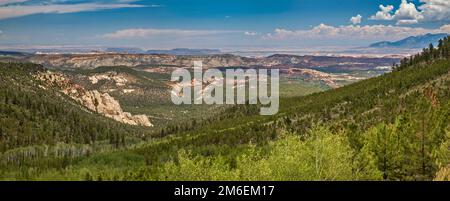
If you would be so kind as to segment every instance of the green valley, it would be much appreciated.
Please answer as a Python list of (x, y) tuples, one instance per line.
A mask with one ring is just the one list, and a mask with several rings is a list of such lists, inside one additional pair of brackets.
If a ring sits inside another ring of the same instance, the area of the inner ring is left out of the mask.
[[(32, 76), (46, 69), (36, 64), (2, 63), (0, 69), (0, 125), (0, 179), (5, 180), (450, 180), (450, 40), (442, 40), (438, 48), (430, 47), (420, 54), (403, 60), (392, 72), (337, 88), (331, 88), (319, 82), (309, 82), (298, 87), (293, 84), (305, 82), (301, 80), (286, 80), (282, 87), (279, 113), (272, 116), (260, 116), (256, 105), (240, 105), (229, 107), (173, 108), (167, 100), (166, 87), (164, 76), (125, 68), (114, 68), (106, 67), (89, 70), (62, 72), (71, 77), (87, 90), (118, 87), (111, 95), (119, 100), (124, 110), (136, 114), (147, 114), (156, 127), (133, 126), (121, 123), (89, 111), (54, 88), (46, 87)], [(124, 88), (106, 80), (90, 81), (87, 77), (113, 71), (135, 81), (125, 89), (143, 90), (141, 94), (132, 95), (125, 93)], [(171, 109), (174, 115), (167, 115)], [(145, 94), (150, 90), (153, 95)], [(182, 117), (183, 111), (189, 111)]]

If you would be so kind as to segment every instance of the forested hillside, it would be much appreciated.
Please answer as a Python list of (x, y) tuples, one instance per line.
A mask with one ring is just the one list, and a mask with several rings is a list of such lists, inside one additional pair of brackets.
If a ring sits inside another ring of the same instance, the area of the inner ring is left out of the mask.
[[(171, 134), (175, 130), (190, 130), (196, 125), (208, 123), (198, 119), (191, 121), (169, 123), (162, 128), (152, 128), (128, 125), (120, 123), (89, 110), (61, 92), (59, 88), (49, 86), (35, 76), (48, 70), (40, 65), (21, 63), (0, 63), (0, 164), (0, 173), (19, 167), (26, 172), (31, 167), (43, 167), (53, 164), (61, 165), (66, 164), (79, 157), (92, 155), (92, 154), (122, 149), (153, 138), (159, 138)], [(129, 73), (136, 73), (136, 71), (118, 68)], [(216, 119), (225, 118), (217, 115)], [(101, 68), (95, 71), (102, 71)]]
[[(394, 72), (339, 88), (303, 97), (281, 98), (280, 112), (273, 116), (260, 116), (255, 106), (245, 106), (232, 108), (215, 119), (206, 120), (200, 124), (191, 122), (187, 125), (174, 125), (155, 133), (147, 135), (155, 137), (136, 139), (136, 132), (146, 132), (134, 127), (126, 127), (93, 114), (89, 114), (54, 94), (39, 88), (28, 76), (36, 66), (3, 64), (2, 70), (1, 105), (1, 137), (2, 149), (0, 175), (1, 179), (38, 180), (434, 180), (446, 180), (450, 179), (450, 63), (450, 42), (447, 38), (440, 41), (437, 48), (430, 46), (420, 54), (404, 60), (395, 68)], [(94, 143), (106, 139), (106, 144), (117, 145), (107, 149), (86, 154), (69, 154), (61, 156), (59, 150), (84, 150), (76, 146), (84, 146), (95, 149)], [(119, 141), (126, 145), (127, 139), (137, 141), (121, 148)]]
[(33, 75), (44, 70), (42, 66), (31, 64), (0, 64), (0, 71), (0, 152), (2, 152), (2, 165), (13, 163), (18, 165), (33, 158), (46, 156), (71, 157), (89, 154), (94, 149), (109, 149), (122, 147), (129, 141), (136, 141), (139, 134), (144, 133), (142, 129), (124, 125), (90, 112), (86, 109), (65, 97), (55, 89), (46, 88), (44, 84), (34, 79)]

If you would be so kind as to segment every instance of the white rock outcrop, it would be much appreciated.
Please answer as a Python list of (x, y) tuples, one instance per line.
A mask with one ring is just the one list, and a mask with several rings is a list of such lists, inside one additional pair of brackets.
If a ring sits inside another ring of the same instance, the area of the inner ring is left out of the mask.
[(46, 72), (38, 75), (37, 78), (43, 81), (48, 85), (57, 87), (61, 89), (61, 92), (67, 95), (76, 101), (90, 110), (93, 111), (120, 122), (132, 125), (146, 126), (149, 127), (153, 126), (149, 119), (146, 115), (133, 115), (130, 113), (123, 111), (118, 101), (116, 100), (107, 93), (101, 93), (96, 90), (91, 90), (93, 91), (86, 90), (81, 86), (76, 84), (72, 84), (63, 74), (58, 73)]
[(96, 84), (99, 82), (97, 81), (106, 80), (113, 80), (116, 84), (116, 86), (125, 86), (128, 81), (125, 77), (115, 72), (106, 72), (108, 73), (93, 75), (88, 77), (88, 78), (92, 84)]

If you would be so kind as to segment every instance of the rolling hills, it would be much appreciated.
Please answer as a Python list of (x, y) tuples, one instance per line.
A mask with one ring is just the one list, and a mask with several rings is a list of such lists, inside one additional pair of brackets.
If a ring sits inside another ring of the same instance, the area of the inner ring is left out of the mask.
[(130, 54), (108, 53), (96, 53), (94, 54), (37, 54), (22, 58), (23, 61), (41, 64), (47, 67), (75, 69), (91, 69), (104, 66), (121, 66), (147, 68), (168, 67), (188, 67), (192, 66), (194, 61), (203, 61), (203, 68), (238, 67), (248, 68), (251, 67), (282, 68), (280, 69), (295, 68), (329, 67), (338, 66), (349, 68), (355, 68), (372, 69), (381, 66), (390, 66), (394, 63), (400, 60), (397, 58), (372, 58), (364, 57), (312, 56), (302, 56), (278, 54), (266, 57), (255, 58), (245, 57), (229, 54), (201, 55), (179, 55), (157, 54)]
[(421, 54), (401, 62), (393, 72), (338, 88), (301, 97), (285, 97), (280, 99), (280, 112), (273, 116), (258, 116), (258, 106), (244, 105), (229, 108), (212, 118), (207, 118), (200, 122), (187, 122), (181, 121), (153, 132), (139, 127), (120, 124), (96, 114), (85, 112), (77, 105), (48, 90), (41, 89), (30, 76), (42, 67), (29, 64), (2, 64), (1, 111), (2, 123), (1, 136), (2, 148), (0, 170), (0, 178), (10, 180), (209, 180), (448, 180), (450, 159), (450, 43), (447, 38), (439, 49), (427, 49)]

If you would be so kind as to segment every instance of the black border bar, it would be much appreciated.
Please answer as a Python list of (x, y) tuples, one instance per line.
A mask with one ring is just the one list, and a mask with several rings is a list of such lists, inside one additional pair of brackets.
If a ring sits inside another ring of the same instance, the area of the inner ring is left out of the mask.
[[(52, 197), (61, 199), (65, 197), (81, 199), (98, 197), (99, 198), (110, 197), (121, 200), (137, 199), (142, 200), (154, 200), (155, 198), (169, 200), (280, 200), (278, 199), (311, 200), (299, 198), (341, 198), (350, 199), (355, 198), (359, 200), (395, 198), (401, 199), (412, 198), (425, 198), (428, 200), (435, 196), (447, 196), (450, 191), (450, 182), (220, 182), (185, 182), (181, 181), (175, 182), (49, 182), (30, 182), (26, 181), (12, 182), (6, 182), (0, 182), (0, 196), (8, 194), (15, 197), (28, 196), (32, 195), (47, 198)], [(185, 195), (175, 195), (175, 191), (181, 188), (195, 190), (208, 188), (208, 192), (206, 196), (198, 195), (186, 195), (187, 191), (182, 192)], [(222, 195), (218, 195), (221, 190)]]

